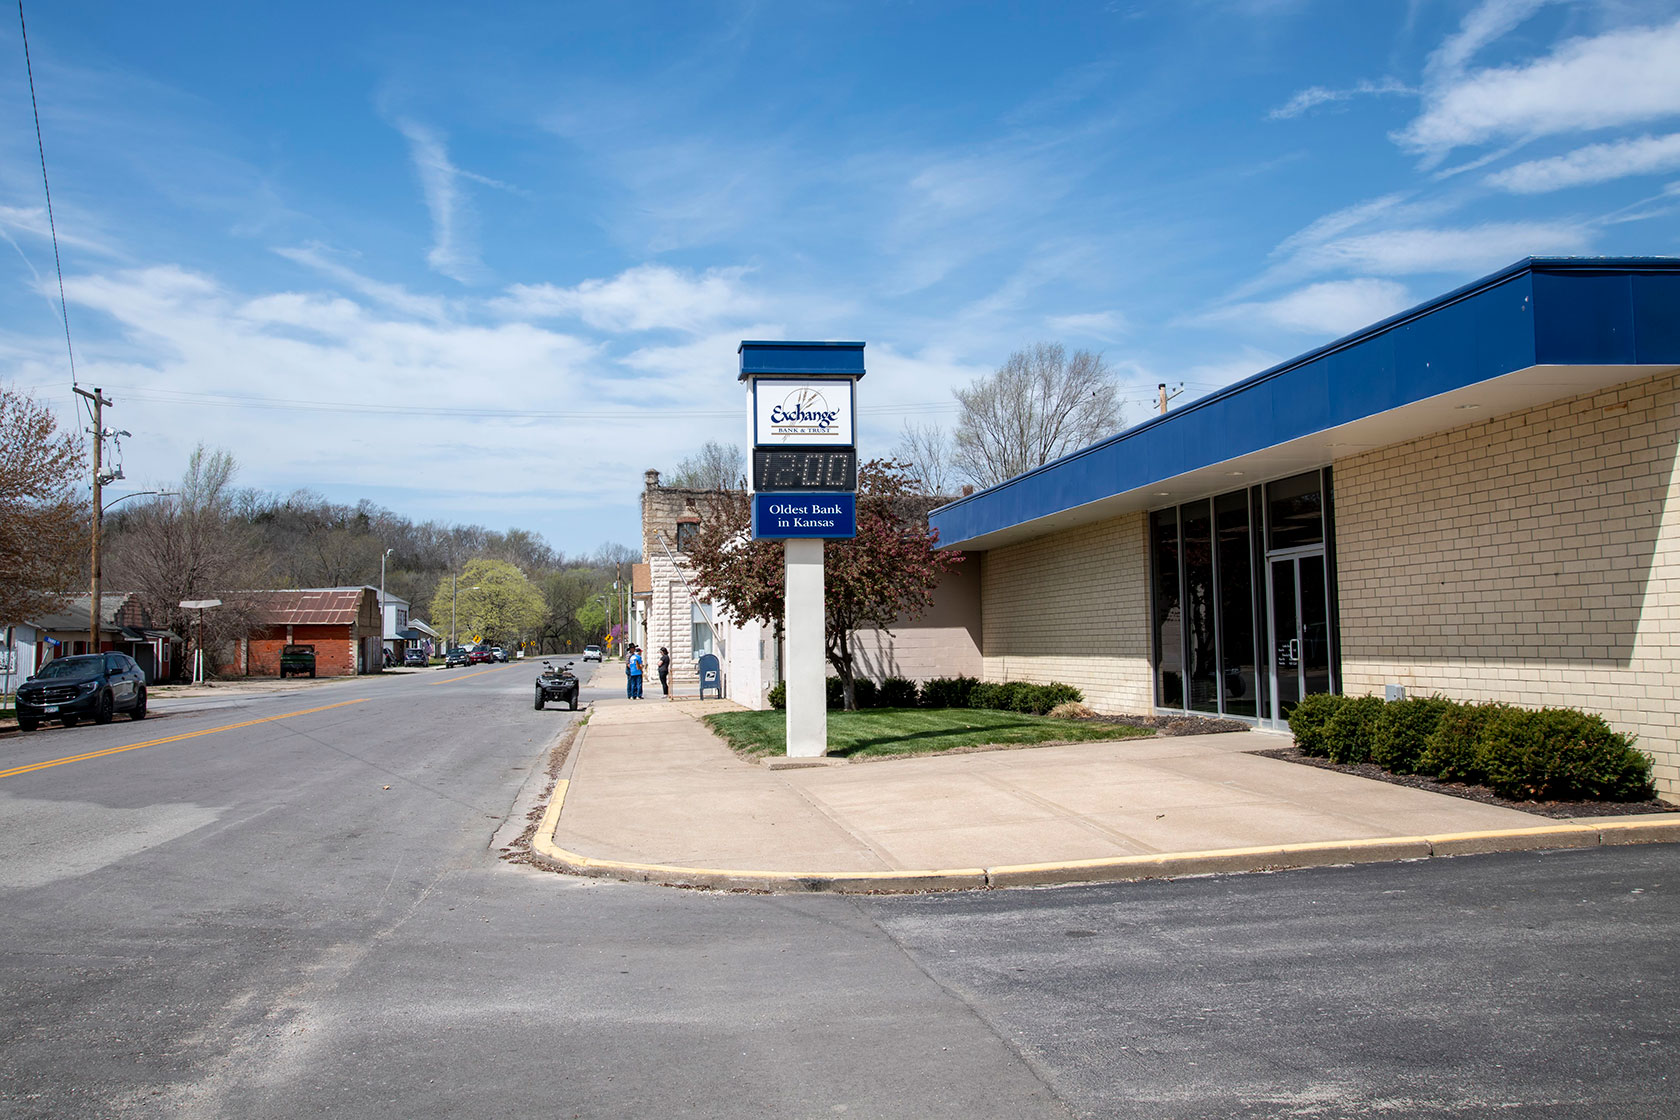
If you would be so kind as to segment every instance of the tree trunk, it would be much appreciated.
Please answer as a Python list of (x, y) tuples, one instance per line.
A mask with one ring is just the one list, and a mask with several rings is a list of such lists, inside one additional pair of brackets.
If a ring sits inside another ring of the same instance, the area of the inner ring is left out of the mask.
[(842, 685), (843, 701), (843, 710), (850, 711), (857, 710), (855, 695), (855, 676), (853, 671), (851, 651), (848, 632), (843, 628), (835, 635), (837, 644), (829, 649), (829, 660), (835, 667)]

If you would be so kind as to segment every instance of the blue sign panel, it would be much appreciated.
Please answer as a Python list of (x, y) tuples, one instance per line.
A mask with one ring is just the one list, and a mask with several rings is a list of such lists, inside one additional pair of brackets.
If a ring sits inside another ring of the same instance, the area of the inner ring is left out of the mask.
[(755, 539), (821, 538), (850, 538), (856, 536), (856, 495), (852, 493), (754, 493), (753, 534)]

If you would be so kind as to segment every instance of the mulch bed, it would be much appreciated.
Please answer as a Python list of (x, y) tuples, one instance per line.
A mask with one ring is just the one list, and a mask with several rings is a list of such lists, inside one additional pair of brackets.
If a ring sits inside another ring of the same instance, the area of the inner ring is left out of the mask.
[(1441, 781), (1427, 776), (1394, 774), (1374, 764), (1341, 764), (1325, 758), (1304, 755), (1297, 747), (1261, 750), (1248, 753), (1456, 797), (1481, 803), (1514, 809), (1543, 817), (1562, 819), (1567, 818), (1680, 812), (1680, 807), (1655, 799), (1639, 802), (1613, 802), (1515, 801), (1501, 797), (1486, 787)]

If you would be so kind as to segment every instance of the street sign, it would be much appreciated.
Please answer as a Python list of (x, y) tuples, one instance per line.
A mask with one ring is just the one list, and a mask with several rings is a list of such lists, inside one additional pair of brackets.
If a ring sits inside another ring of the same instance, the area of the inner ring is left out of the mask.
[(757, 539), (818, 539), (851, 538), (856, 536), (856, 494), (849, 493), (754, 493), (753, 536)]

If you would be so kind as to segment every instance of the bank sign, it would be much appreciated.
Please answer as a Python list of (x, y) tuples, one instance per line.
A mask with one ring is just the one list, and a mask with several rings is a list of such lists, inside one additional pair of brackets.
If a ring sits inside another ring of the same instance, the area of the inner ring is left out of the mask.
[(760, 539), (806, 538), (850, 538), (856, 536), (856, 495), (852, 493), (802, 494), (760, 492), (753, 495), (753, 537)]
[(803, 446), (844, 448), (855, 445), (855, 387), (849, 379), (791, 379), (760, 377), (753, 381), (753, 444), (757, 447)]

